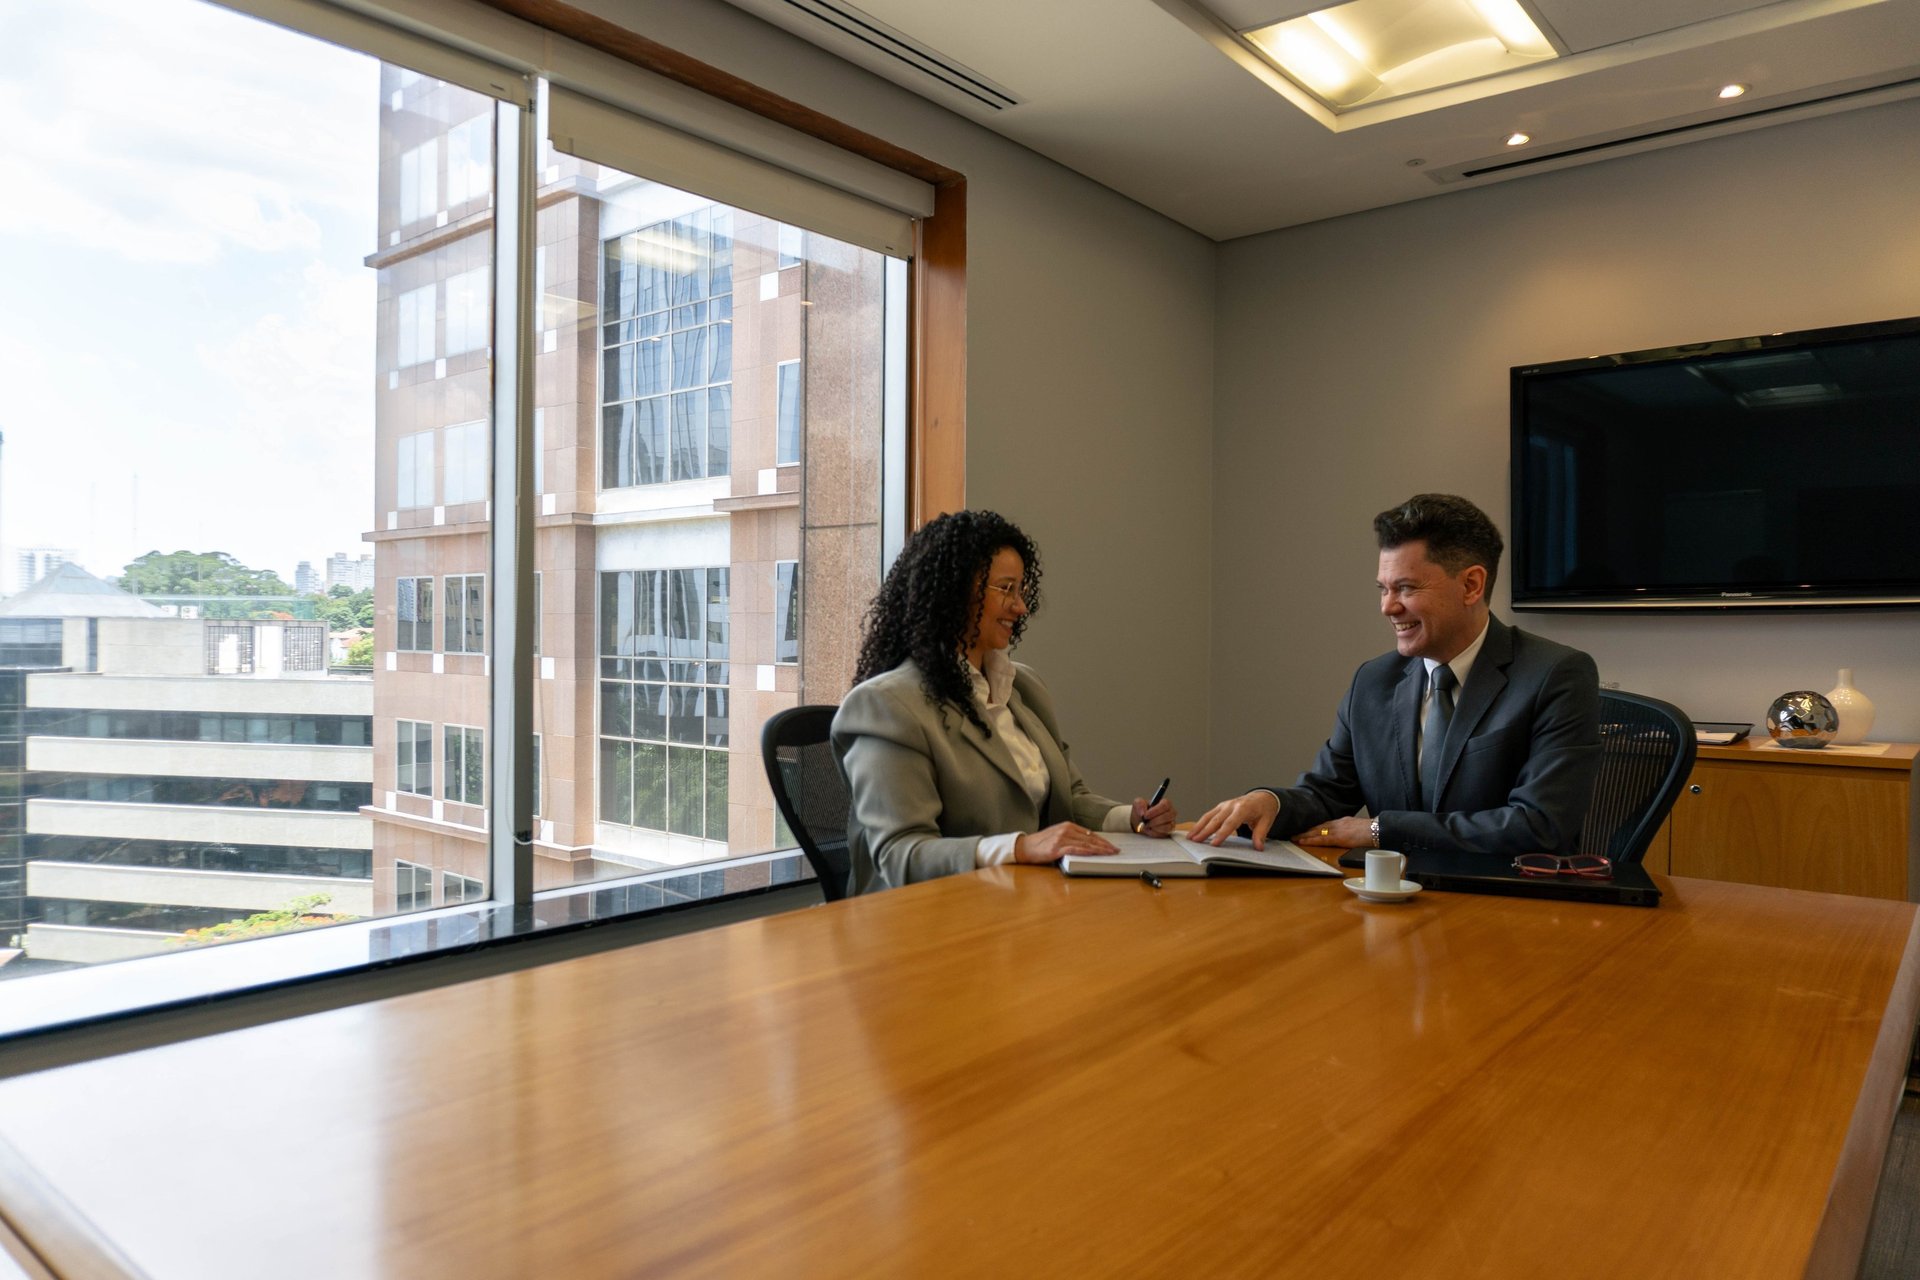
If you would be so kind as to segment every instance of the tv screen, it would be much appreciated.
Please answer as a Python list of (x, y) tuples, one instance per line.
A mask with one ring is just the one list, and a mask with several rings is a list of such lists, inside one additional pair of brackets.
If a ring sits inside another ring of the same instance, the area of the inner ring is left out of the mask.
[(1512, 369), (1512, 600), (1517, 608), (1872, 606), (1920, 604), (1920, 317), (1882, 323), (1737, 339)]

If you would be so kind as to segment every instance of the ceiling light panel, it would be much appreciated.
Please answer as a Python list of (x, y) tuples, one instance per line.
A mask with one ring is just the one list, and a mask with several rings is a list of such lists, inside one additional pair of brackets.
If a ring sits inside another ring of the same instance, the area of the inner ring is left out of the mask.
[(1554, 47), (1517, 0), (1354, 0), (1242, 33), (1248, 40), (1300, 85), (1336, 112), (1522, 68), (1557, 57)]

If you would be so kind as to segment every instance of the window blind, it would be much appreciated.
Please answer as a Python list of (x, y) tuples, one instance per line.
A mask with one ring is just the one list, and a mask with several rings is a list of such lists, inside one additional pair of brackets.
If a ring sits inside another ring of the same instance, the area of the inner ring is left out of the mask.
[(790, 169), (736, 151), (568, 89), (552, 85), (548, 95), (548, 132), (555, 148), (577, 158), (609, 166), (891, 256), (911, 257), (914, 217), (931, 213), (931, 187), (910, 179), (911, 186), (926, 188), (923, 205), (911, 190), (890, 205), (857, 195)]

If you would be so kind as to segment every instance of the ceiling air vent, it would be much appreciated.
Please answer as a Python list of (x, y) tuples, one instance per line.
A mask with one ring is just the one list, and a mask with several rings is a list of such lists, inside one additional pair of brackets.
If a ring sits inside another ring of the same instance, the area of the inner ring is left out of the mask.
[(1752, 129), (1797, 118), (1808, 118), (1920, 95), (1920, 78), (1881, 83), (1737, 114), (1671, 122), (1663, 126), (1572, 140), (1552, 150), (1518, 157), (1491, 157), (1427, 172), (1430, 179), (1445, 186), (1469, 180), (1515, 177)]
[(901, 67), (933, 80), (948, 89), (996, 111), (1019, 105), (1022, 101), (990, 79), (933, 50), (850, 5), (831, 0), (784, 0), (786, 7), (834, 29), (843, 37), (857, 42)]

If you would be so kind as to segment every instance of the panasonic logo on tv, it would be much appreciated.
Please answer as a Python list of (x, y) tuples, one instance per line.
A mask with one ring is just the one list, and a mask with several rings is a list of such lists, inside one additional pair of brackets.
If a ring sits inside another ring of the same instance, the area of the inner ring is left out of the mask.
[(1721, 598), (1752, 598), (1755, 593), (1751, 592), (1720, 592)]

